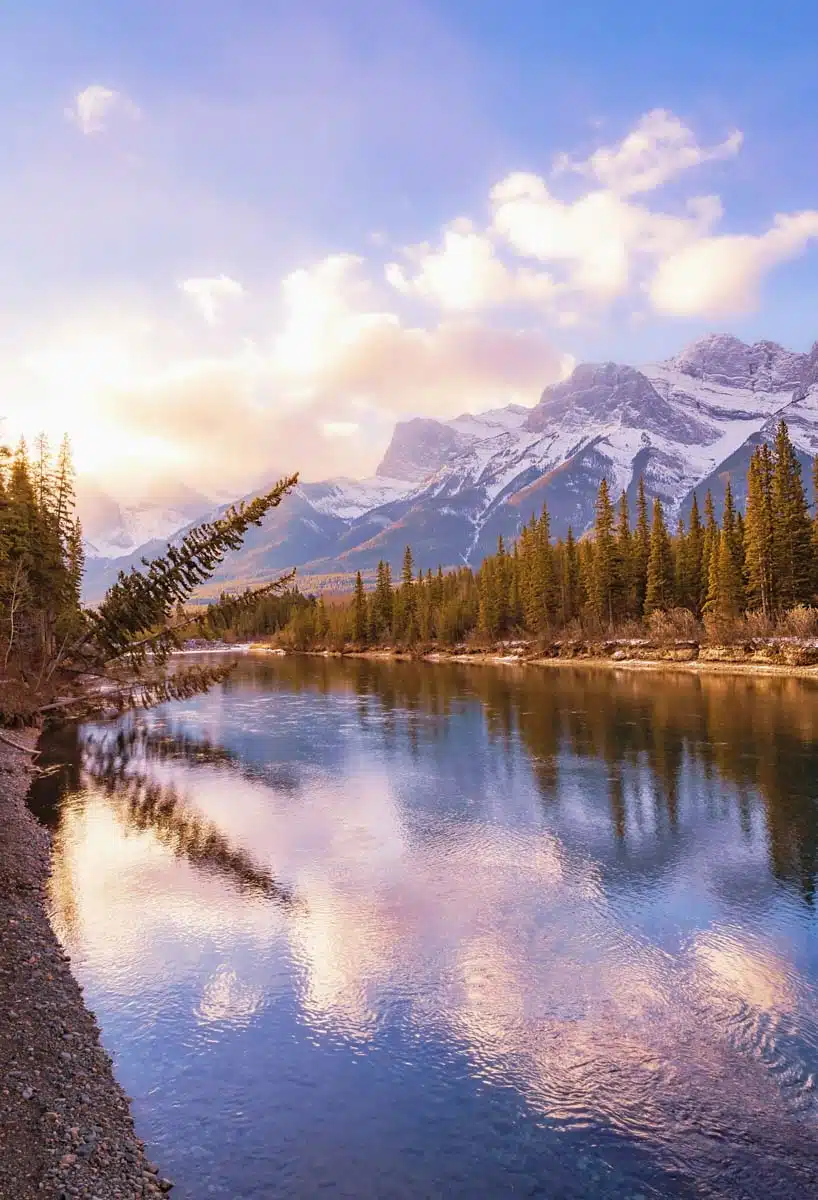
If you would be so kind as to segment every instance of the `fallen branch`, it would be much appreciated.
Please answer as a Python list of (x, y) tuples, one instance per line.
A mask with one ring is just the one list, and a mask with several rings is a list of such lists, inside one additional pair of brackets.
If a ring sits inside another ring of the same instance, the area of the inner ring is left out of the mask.
[(40, 755), (40, 750), (36, 748), (30, 747), (18, 742), (0, 729), (0, 741), (1, 741), (18, 750), (33, 756)]

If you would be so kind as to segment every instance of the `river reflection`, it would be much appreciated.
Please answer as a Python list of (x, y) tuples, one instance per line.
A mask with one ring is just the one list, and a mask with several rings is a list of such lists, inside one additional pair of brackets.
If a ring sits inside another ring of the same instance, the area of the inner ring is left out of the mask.
[(44, 756), (63, 766), (33, 790), (32, 805), (56, 828), (51, 917), (72, 955), (151, 1150), (187, 1197), (364, 1196), (818, 1196), (818, 1117), (813, 1086), (818, 1057), (818, 941), (814, 905), (818, 832), (818, 690), (798, 680), (560, 669), (481, 668), (299, 658), (247, 659), (218, 691), (113, 725), (63, 730)]

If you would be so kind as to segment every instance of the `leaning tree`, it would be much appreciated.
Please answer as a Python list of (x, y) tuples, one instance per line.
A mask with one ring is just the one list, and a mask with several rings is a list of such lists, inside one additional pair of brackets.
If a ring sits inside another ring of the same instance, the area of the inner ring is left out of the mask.
[(179, 667), (169, 656), (192, 636), (208, 637), (211, 630), (257, 604), (260, 599), (284, 588), (292, 578), (292, 572), (239, 594), (222, 596), (218, 601), (189, 610), (184, 607), (196, 589), (211, 577), (228, 553), (239, 548), (251, 526), (259, 526), (267, 514), (276, 508), (297, 483), (297, 474), (279, 481), (266, 493), (228, 508), (221, 516), (192, 528), (177, 544), (169, 544), (166, 553), (151, 560), (143, 558), (141, 567), (121, 572), (97, 608), (81, 609), (64, 636), (43, 638), (39, 644), (48, 648), (36, 662), (21, 660), (17, 671), (7, 669), (0, 683), (0, 725), (23, 724), (63, 713), (72, 716), (150, 706), (201, 692), (224, 679), (234, 665)]

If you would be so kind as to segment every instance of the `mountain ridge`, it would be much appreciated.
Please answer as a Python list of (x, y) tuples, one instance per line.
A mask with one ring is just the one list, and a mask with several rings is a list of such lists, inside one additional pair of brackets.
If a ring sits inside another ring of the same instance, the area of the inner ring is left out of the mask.
[[(640, 474), (650, 496), (660, 497), (671, 520), (688, 508), (693, 491), (708, 482), (723, 495), (720, 471), (738, 474), (756, 441), (770, 439), (778, 420), (785, 415), (804, 467), (818, 454), (818, 342), (806, 354), (790, 351), (768, 340), (749, 345), (728, 334), (711, 334), (691, 344), (670, 360), (636, 367), (615, 362), (578, 364), (568, 378), (545, 388), (537, 404), (529, 409), (514, 406), (443, 420), (416, 418), (397, 423), (390, 443), (372, 480), (300, 483), (291, 497), (220, 567), (215, 579), (225, 585), (254, 583), (293, 566), (308, 575), (345, 575), (358, 570), (371, 571), (381, 557), (397, 568), (406, 544), (411, 544), (419, 568), (477, 563), (495, 548), (498, 535), (512, 540), (533, 512), (548, 504), (554, 536), (564, 535), (570, 524), (578, 537), (590, 526), (599, 483), (605, 477), (615, 494), (624, 491), (632, 500)], [(89, 559), (89, 599), (94, 600), (119, 571), (165, 550), (160, 537), (121, 559)]]

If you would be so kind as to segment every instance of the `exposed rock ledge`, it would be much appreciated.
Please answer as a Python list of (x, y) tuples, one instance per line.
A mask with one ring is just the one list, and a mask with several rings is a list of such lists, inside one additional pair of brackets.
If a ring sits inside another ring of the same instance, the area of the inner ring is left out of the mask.
[[(100, 1044), (98, 1027), (69, 968), (69, 961), (53, 932), (44, 908), (45, 888), (50, 868), (49, 835), (28, 810), (25, 798), (31, 775), (30, 756), (0, 741), (0, 1196), (19, 1200), (78, 1197), (82, 1200), (126, 1200), (161, 1195), (172, 1187), (146, 1159), (143, 1146), (135, 1134), (127, 1098), (113, 1076), (111, 1060)], [(36, 735), (17, 733), (15, 739), (33, 747)]]

